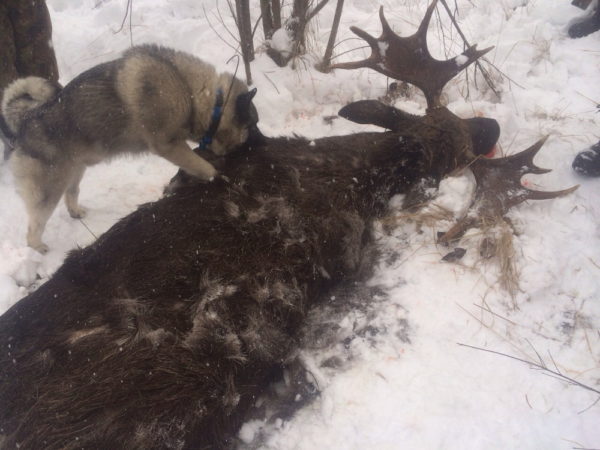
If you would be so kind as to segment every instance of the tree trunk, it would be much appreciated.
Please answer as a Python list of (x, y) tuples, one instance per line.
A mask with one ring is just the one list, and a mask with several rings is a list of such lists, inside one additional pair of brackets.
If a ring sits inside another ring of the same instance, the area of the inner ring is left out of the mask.
[(331, 31), (325, 52), (322, 62), (315, 67), (322, 72), (328, 72), (331, 70), (329, 68), (335, 42), (343, 8), (344, 0), (338, 0), (335, 13)]
[(271, 0), (271, 6), (273, 22), (273, 26), (274, 30), (280, 29), (282, 25), (281, 18), (281, 5), (279, 0)]
[(270, 39), (274, 31), (273, 24), (273, 18), (271, 2), (268, 0), (260, 0), (262, 19), (263, 28), (265, 39)]
[(246, 75), (246, 80), (249, 85), (252, 84), (252, 79), (250, 67), (250, 62), (254, 60), (254, 52), (252, 30), (249, 5), (249, 0), (236, 0), (237, 23), (240, 37), (240, 42)]
[(310, 8), (312, 0), (294, 0), (291, 17), (286, 20), (285, 29), (291, 42), (291, 48), (286, 51), (282, 51), (278, 49), (269, 48), (267, 52), (270, 57), (280, 66), (284, 66), (292, 59), (298, 56), (305, 54), (306, 50), (306, 32), (307, 26), (311, 19), (315, 17), (322, 8), (327, 4), (328, 0), (321, 0), (314, 8)]

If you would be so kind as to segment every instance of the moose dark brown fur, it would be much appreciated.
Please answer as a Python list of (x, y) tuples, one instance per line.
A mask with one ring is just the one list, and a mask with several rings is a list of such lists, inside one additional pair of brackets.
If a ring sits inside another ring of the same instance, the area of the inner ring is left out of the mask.
[(225, 446), (273, 371), (287, 359), (308, 309), (332, 287), (360, 272), (363, 254), (370, 241), (370, 222), (385, 211), (389, 197), (404, 190), (433, 169), (425, 161), (426, 149), (417, 140), (394, 133), (371, 133), (315, 140), (314, 145), (302, 139), (271, 139), (266, 145), (228, 157), (222, 171), (230, 180), (182, 188), (174, 195), (144, 206), (119, 222), (90, 247), (72, 253), (51, 280), (0, 317), (0, 341), (3, 349), (0, 359), (0, 430), (7, 448), (20, 444), (22, 448), (113, 448), (116, 442), (126, 448), (211, 448)]
[[(221, 163), (222, 177), (209, 184), (182, 186), (173, 195), (143, 206), (114, 226), (89, 247), (72, 252), (50, 281), (12, 307), (0, 319), (0, 447), (30, 449), (120, 448), (137, 449), (168, 448), (212, 449), (232, 447), (236, 433), (256, 399), (292, 353), (307, 313), (339, 284), (362, 276), (372, 245), (371, 222), (385, 213), (389, 199), (397, 193), (409, 193), (408, 199), (416, 199), (424, 180), (436, 180), (473, 160), (482, 142), (477, 136), (495, 134), (489, 122), (465, 122), (443, 108), (431, 107), (424, 118), (408, 117), (399, 112), (378, 110), (369, 121), (381, 124), (403, 122), (394, 131), (325, 138), (311, 142), (298, 138), (278, 138), (228, 155)], [(349, 106), (341, 114), (365, 122), (363, 103)], [(531, 164), (532, 155), (519, 162), (519, 178)], [(439, 84), (427, 98), (436, 98)]]

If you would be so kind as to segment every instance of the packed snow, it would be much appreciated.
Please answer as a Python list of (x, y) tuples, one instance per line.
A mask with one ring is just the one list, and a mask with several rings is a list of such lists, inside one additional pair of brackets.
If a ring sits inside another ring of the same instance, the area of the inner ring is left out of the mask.
[[(302, 351), (302, 359), (319, 386), (320, 395), (288, 421), (250, 421), (238, 435), (245, 446), (269, 449), (600, 449), (600, 179), (581, 178), (569, 167), (576, 153), (600, 139), (599, 114), (600, 32), (572, 41), (565, 32), (570, 22), (584, 13), (565, 0), (457, 0), (457, 19), (468, 40), (482, 48), (494, 46), (483, 65), (490, 71), (500, 99), (473, 68), (450, 82), (443, 94), (448, 107), (462, 118), (480, 115), (495, 118), (501, 124), (500, 152), (507, 155), (525, 149), (546, 134), (550, 136), (535, 162), (554, 171), (547, 175), (526, 177), (529, 187), (554, 190), (581, 184), (576, 192), (563, 198), (522, 204), (510, 213), (515, 251), (513, 259), (518, 275), (518, 289), (512, 297), (500, 284), (498, 263), (479, 258), (476, 229), (460, 244), (468, 251), (462, 260), (451, 263), (440, 260), (450, 249), (435, 245), (436, 231), (448, 229), (450, 222), (427, 223), (418, 228), (392, 204), (391, 221), (376, 228), (382, 257), (369, 284), (382, 293), (363, 311), (349, 312), (339, 320), (340, 333), (348, 335), (347, 345)], [(0, 165), (0, 314), (49, 278), (71, 249), (87, 245), (140, 204), (158, 199), (176, 168), (158, 157), (148, 156), (98, 165), (87, 171), (81, 186), (81, 202), (90, 210), (85, 220), (71, 220), (62, 202), (48, 222), (44, 238), (52, 250), (42, 257), (25, 244), (26, 215), (7, 162)], [(47, 0), (53, 23), (53, 42), (64, 84), (90, 66), (115, 58), (132, 44), (152, 42), (190, 52), (224, 71), (236, 71), (235, 43), (224, 27), (235, 29), (225, 2), (186, 0), (134, 0), (132, 20), (121, 27), (127, 4), (122, 0)], [(251, 63), (262, 132), (268, 135), (306, 135), (309, 139), (376, 129), (335, 118), (338, 109), (351, 101), (381, 98), (391, 80), (369, 69), (323, 73), (312, 68), (324, 52), (335, 8), (333, 0), (322, 11), (310, 34), (309, 54), (285, 69), (277, 67), (265, 53), (257, 31), (257, 59)], [(369, 53), (348, 29), (353, 24), (376, 36), (380, 35), (379, 3), (371, 0), (346, 0), (335, 52), (339, 61), (364, 59)], [(428, 38), (431, 54), (440, 59), (452, 59), (464, 51), (463, 43), (440, 4), (431, 24)], [(414, 32), (428, 4), (423, 0), (383, 0), (386, 16), (394, 30), (404, 37)], [(436, 202), (460, 215), (473, 191), (473, 180), (467, 173), (444, 180)], [(414, 87), (394, 105), (412, 113), (424, 113), (424, 96)], [(575, 385), (525, 363), (479, 349), (491, 350), (543, 365), (594, 390)], [(334, 369), (320, 363), (334, 352), (341, 362)], [(359, 335), (353, 331), (368, 322), (373, 332)], [(260, 15), (258, 2), (251, 2), (254, 19)], [(277, 46), (285, 44), (285, 36), (278, 36)]]

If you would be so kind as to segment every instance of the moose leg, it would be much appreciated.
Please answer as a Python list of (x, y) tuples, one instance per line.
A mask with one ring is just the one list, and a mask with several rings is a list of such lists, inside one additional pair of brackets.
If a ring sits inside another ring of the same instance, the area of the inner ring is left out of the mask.
[(217, 175), (217, 171), (212, 164), (194, 153), (188, 145), (183, 141), (174, 141), (172, 142), (154, 142), (151, 146), (152, 151), (178, 166), (184, 170), (189, 174), (206, 181), (210, 180)]

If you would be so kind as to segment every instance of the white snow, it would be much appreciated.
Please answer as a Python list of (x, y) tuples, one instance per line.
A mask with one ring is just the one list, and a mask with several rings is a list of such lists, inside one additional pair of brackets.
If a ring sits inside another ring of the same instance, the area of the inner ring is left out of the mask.
[(467, 56), (463, 55), (458, 55), (460, 56), (455, 57), (455, 62), (458, 67), (461, 67), (468, 62), (469, 58)]
[(292, 50), (292, 41), (286, 29), (284, 28), (280, 28), (274, 32), (271, 38), (270, 43), (272, 48), (288, 55)]
[[(463, 343), (516, 356), (539, 364), (540, 356), (548, 367), (600, 391), (600, 179), (581, 178), (569, 167), (576, 153), (600, 139), (599, 117), (600, 32), (574, 41), (566, 35), (566, 26), (582, 12), (565, 0), (457, 0), (459, 23), (470, 42), (482, 48), (496, 46), (486, 57), (505, 75), (488, 66), (502, 99), (498, 99), (471, 67), (468, 87), (464, 73), (449, 83), (444, 92), (450, 109), (462, 117), (481, 115), (496, 118), (502, 127), (500, 146), (506, 155), (526, 148), (542, 136), (551, 135), (535, 162), (554, 171), (547, 175), (526, 177), (531, 188), (552, 190), (582, 184), (576, 192), (561, 199), (525, 203), (509, 213), (515, 232), (515, 264), (520, 276), (518, 291), (513, 299), (499, 285), (497, 264), (480, 260), (475, 245), (476, 231), (462, 245), (468, 252), (458, 264), (439, 261), (449, 250), (435, 245), (435, 232), (449, 227), (449, 222), (419, 229), (406, 220), (389, 233), (378, 232), (383, 250), (395, 258), (382, 258), (371, 284), (382, 286), (387, 297), (376, 302), (369, 320), (381, 332), (373, 338), (354, 338), (342, 369), (321, 368), (322, 351), (303, 351), (303, 358), (318, 382), (322, 394), (288, 421), (271, 426), (264, 449), (553, 449), (600, 448), (600, 404), (598, 394), (567, 383), (508, 358), (458, 345)], [(89, 213), (82, 223), (69, 217), (62, 202), (49, 221), (44, 236), (52, 251), (42, 257), (25, 246), (26, 215), (7, 163), (0, 163), (0, 313), (38, 286), (58, 268), (69, 250), (88, 244), (140, 204), (160, 198), (163, 186), (177, 169), (164, 160), (150, 156), (98, 165), (85, 173), (80, 196)], [(260, 49), (252, 66), (261, 129), (268, 135), (302, 134), (310, 138), (377, 129), (338, 119), (323, 121), (348, 102), (384, 96), (389, 79), (369, 69), (321, 73), (311, 68), (325, 48), (336, 2), (331, 2), (321, 12), (318, 31), (311, 35), (311, 52), (295, 70), (278, 68)], [(129, 23), (119, 31), (127, 2), (116, 0), (47, 0), (53, 20), (53, 40), (63, 84), (92, 65), (115, 58), (130, 45)], [(234, 71), (233, 50), (223, 40), (236, 45), (218, 19), (215, 2), (191, 0), (136, 0), (133, 4), (133, 43), (154, 42), (184, 50), (214, 63), (219, 70)], [(439, 59), (460, 55), (464, 46), (442, 7), (431, 23), (428, 42), (432, 55)], [(353, 25), (379, 36), (378, 4), (368, 0), (350, 0), (344, 7), (338, 41), (354, 36), (348, 28)], [(387, 19), (403, 37), (412, 34), (424, 13), (427, 1), (391, 0), (384, 2)], [(472, 190), (471, 178), (464, 176), (443, 182), (438, 202), (460, 215)], [(424, 97), (419, 93), (395, 104), (414, 114), (425, 109)], [(249, 445), (265, 424), (256, 421), (243, 426), (240, 437)], [(359, 60), (371, 54), (367, 47), (341, 56), (339, 60)], [(338, 54), (364, 45), (355, 40), (345, 40), (335, 48)], [(226, 6), (219, 5), (227, 28), (235, 28)], [(351, 316), (340, 324), (350, 330), (354, 321), (367, 318)], [(253, 18), (259, 17), (258, 2), (251, 2)], [(203, 7), (215, 31), (209, 26)]]

